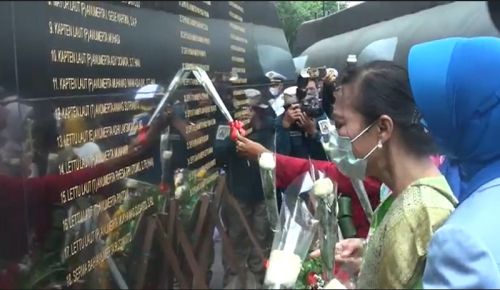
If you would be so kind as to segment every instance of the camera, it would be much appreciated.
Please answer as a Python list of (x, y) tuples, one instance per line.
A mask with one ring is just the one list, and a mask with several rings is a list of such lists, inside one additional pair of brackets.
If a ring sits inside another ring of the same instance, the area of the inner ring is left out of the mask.
[(312, 118), (316, 118), (320, 117), (323, 113), (323, 110), (320, 104), (319, 105), (319, 106), (311, 104), (309, 104), (301, 103), (300, 106), (301, 110), (305, 113), (310, 117)]
[(316, 118), (322, 115), (323, 114), (323, 110), (321, 102), (321, 100), (318, 95), (307, 95), (305, 91), (298, 89), (297, 91), (297, 95), (299, 102), (301, 111), (307, 114), (309, 117)]
[[(318, 76), (320, 70), (311, 69), (307, 69), (307, 71), (302, 73), (299, 77), (299, 80), (303, 79), (303, 85), (298, 81), (298, 87), (296, 91), (297, 100), (299, 101), (300, 108), (302, 112), (306, 113), (309, 117), (316, 118), (323, 114), (323, 110), (320, 96), (318, 94), (320, 90), (315, 90), (315, 92), (311, 92), (310, 91), (308, 95), (308, 90), (306, 90), (307, 84), (310, 78), (305, 78), (302, 76), (310, 76), (311, 71), (313, 76)], [(314, 80), (318, 80), (315, 77)]]
[(310, 79), (318, 80), (322, 80), (326, 75), (327, 71), (326, 67), (311, 68), (309, 67), (301, 70), (297, 80), (297, 86), (302, 89), (306, 87)]
[(315, 79), (320, 78), (324, 78), (326, 74), (326, 67), (323, 66), (323, 67), (312, 68), (310, 67), (302, 69), (300, 75), (301, 76), (304, 78), (311, 78)]

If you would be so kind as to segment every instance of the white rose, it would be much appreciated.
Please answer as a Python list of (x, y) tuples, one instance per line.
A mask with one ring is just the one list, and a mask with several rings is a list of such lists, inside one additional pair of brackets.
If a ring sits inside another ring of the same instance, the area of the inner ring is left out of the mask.
[(174, 185), (177, 187), (181, 185), (183, 181), (183, 174), (181, 173), (179, 173), (174, 175)]
[(336, 279), (332, 279), (327, 285), (322, 288), (324, 289), (347, 289), (340, 281)]
[(297, 255), (292, 252), (286, 252), (282, 250), (272, 250), (269, 261), (269, 267), (267, 270), (265, 278), (265, 284), (272, 286), (282, 284), (289, 287), (293, 287), (300, 272), (302, 264), (301, 258)]
[(265, 152), (261, 154), (259, 160), (259, 165), (262, 169), (271, 170), (275, 168), (276, 164), (274, 156), (274, 154), (270, 152)]
[(163, 159), (166, 160), (167, 160), (171, 158), (173, 153), (172, 152), (171, 150), (164, 150), (162, 154)]
[(328, 178), (323, 178), (316, 180), (313, 186), (313, 194), (317, 197), (323, 198), (330, 194), (334, 193), (333, 192), (334, 187), (332, 181)]
[(175, 190), (175, 199), (179, 199), (182, 195), (185, 189), (185, 186), (178, 186)]

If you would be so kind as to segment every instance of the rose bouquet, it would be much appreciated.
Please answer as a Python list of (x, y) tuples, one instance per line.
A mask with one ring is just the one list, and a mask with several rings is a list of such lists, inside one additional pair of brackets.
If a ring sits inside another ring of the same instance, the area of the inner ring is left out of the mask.
[(191, 224), (195, 222), (195, 218), (197, 206), (202, 196), (211, 194), (216, 183), (216, 178), (218, 175), (216, 169), (208, 170), (201, 168), (196, 170), (182, 169), (177, 169), (174, 175), (174, 199), (177, 200), (179, 207), (179, 213), (180, 219), (186, 228), (189, 228)]
[(278, 205), (277, 200), (275, 170), (276, 165), (275, 154), (269, 152), (265, 152), (260, 155), (259, 160), (260, 173), (264, 196), (267, 214), (270, 225), (273, 232), (278, 232), (280, 227), (279, 218)]
[(333, 279), (334, 267), (334, 252), (335, 246), (339, 239), (338, 230), (336, 211), (336, 198), (337, 188), (336, 183), (334, 183), (328, 178), (321, 178), (315, 181), (312, 191), (312, 194), (317, 202), (316, 212), (315, 217), (319, 220), (320, 228), (320, 249), (323, 268), (323, 275), (327, 282)]
[(294, 288), (297, 279), (302, 267), (302, 264), (308, 253), (316, 231), (318, 222), (308, 208), (304, 194), (307, 194), (313, 185), (311, 174), (307, 171), (292, 182), (283, 195), (283, 199), (279, 221), (280, 223), (279, 231), (275, 232), (273, 242), (272, 249), (266, 274), (264, 284), (267, 289), (289, 289)]

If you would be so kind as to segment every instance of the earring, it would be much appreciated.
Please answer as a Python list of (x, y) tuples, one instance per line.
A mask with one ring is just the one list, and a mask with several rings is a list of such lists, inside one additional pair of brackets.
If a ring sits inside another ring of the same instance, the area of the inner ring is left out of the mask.
[(379, 140), (377, 146), (380, 150), (383, 146), (383, 144), (381, 140)]

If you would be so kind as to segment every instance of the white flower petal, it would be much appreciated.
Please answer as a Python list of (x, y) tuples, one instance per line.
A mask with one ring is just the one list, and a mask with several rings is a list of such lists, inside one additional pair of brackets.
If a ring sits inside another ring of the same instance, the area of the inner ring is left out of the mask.
[(259, 160), (259, 165), (262, 169), (271, 170), (275, 168), (276, 164), (274, 156), (274, 154), (270, 152), (265, 152), (261, 154)]
[(328, 195), (333, 193), (334, 185), (333, 187), (333, 182), (328, 178), (321, 178), (316, 181), (313, 186), (313, 194), (318, 197), (322, 198), (327, 196)]
[(269, 261), (269, 267), (267, 270), (265, 280), (265, 284), (270, 285), (276, 285), (281, 284), (285, 286), (293, 287), (300, 272), (302, 264), (301, 259), (299, 256), (291, 252), (286, 252), (282, 250), (272, 250)]
[(166, 160), (167, 160), (171, 158), (173, 153), (172, 152), (171, 150), (164, 150), (162, 154), (163, 159)]

